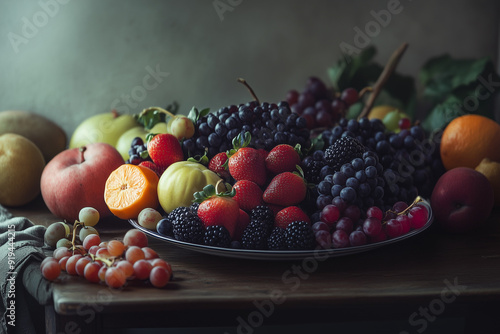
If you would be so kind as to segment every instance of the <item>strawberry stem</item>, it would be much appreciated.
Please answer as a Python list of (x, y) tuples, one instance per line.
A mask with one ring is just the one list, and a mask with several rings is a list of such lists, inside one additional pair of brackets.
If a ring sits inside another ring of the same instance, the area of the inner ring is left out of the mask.
[(236, 190), (232, 187), (231, 191), (227, 191), (217, 192), (216, 187), (218, 187), (221, 182), (224, 182), (220, 179), (216, 185), (216, 186), (209, 184), (204, 187), (202, 191), (198, 192), (195, 192), (193, 196), (194, 198), (193, 202), (202, 203), (203, 201), (216, 196), (219, 197), (232, 197), (236, 194)]

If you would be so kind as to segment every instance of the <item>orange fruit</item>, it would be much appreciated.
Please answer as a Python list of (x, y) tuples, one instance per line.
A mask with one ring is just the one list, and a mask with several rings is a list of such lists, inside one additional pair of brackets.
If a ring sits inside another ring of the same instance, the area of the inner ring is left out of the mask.
[(497, 146), (500, 142), (500, 125), (494, 121), (481, 115), (468, 114), (454, 119), (447, 125), (443, 133), (440, 148), (441, 157), (444, 167), (448, 170), (457, 167), (468, 167), (474, 169), (485, 158), (489, 158), (490, 160), (500, 162), (500, 151)]
[(124, 164), (119, 167), (110, 174), (106, 182), (105, 187), (104, 198), (107, 205), (111, 212), (116, 216), (122, 219), (128, 219), (137, 218), (142, 209), (147, 208), (157, 208), (159, 204), (157, 189), (159, 179), (156, 173), (150, 169), (145, 167), (128, 164)]

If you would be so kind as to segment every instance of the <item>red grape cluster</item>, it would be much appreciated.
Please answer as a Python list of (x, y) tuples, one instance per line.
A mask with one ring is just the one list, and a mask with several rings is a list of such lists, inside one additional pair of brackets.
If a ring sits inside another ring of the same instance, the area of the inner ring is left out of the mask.
[(102, 242), (98, 234), (88, 234), (81, 245), (72, 248), (64, 247), (57, 247), (51, 256), (44, 259), (41, 264), (42, 275), (48, 280), (53, 281), (57, 279), (64, 270), (69, 275), (85, 277), (87, 281), (94, 283), (101, 282), (112, 288), (121, 288), (130, 280), (148, 281), (153, 287), (162, 288), (168, 283), (172, 275), (172, 269), (170, 264), (158, 256), (157, 252), (148, 247), (148, 238), (141, 230), (131, 229), (125, 235), (122, 241), (118, 240), (112, 240), (108, 242)]
[(375, 206), (368, 208), (364, 214), (357, 206), (353, 205), (347, 206), (339, 197), (337, 201), (324, 207), (320, 215), (320, 221), (315, 222), (312, 227), (318, 244), (324, 249), (337, 248), (343, 248), (355, 246), (361, 246), (370, 243), (374, 243), (383, 241), (401, 236), (413, 230), (420, 229), (427, 223), (429, 212), (425, 205), (420, 204), (418, 199), (410, 206), (401, 201), (394, 204), (393, 208), (384, 214), (380, 208)]
[(286, 99), (290, 106), (293, 112), (303, 117), (307, 120), (307, 128), (312, 129), (323, 127), (329, 128), (337, 123), (346, 112), (350, 106), (358, 101), (359, 96), (357, 91), (353, 88), (348, 88), (341, 92), (339, 96), (336, 96), (333, 91), (328, 89), (324, 82), (320, 79), (316, 77), (310, 77), (307, 82), (304, 90), (300, 93), (296, 90), (290, 90), (287, 94)]

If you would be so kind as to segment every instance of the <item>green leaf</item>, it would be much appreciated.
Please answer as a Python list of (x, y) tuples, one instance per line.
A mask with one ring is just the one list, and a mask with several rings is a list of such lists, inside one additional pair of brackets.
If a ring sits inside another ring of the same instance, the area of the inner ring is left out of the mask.
[(376, 53), (376, 49), (374, 46), (370, 46), (362, 51), (358, 56), (350, 58), (344, 58), (339, 60), (335, 66), (331, 67), (327, 70), (329, 77), (335, 89), (338, 91), (354, 86), (350, 86), (351, 81), (358, 71), (372, 60)]
[(431, 111), (426, 118), (422, 123), (422, 127), (428, 132), (432, 132), (437, 129), (443, 128), (454, 118), (464, 114), (462, 110), (462, 101), (452, 94), (447, 100), (442, 103), (435, 106)]
[[(337, 65), (329, 68), (328, 73), (329, 77), (337, 91), (341, 91), (347, 88), (351, 87), (359, 91), (368, 86), (373, 86), (378, 79), (383, 70), (384, 66), (372, 61), (376, 53), (376, 49), (372, 46), (365, 49), (356, 57), (340, 60)], [(374, 105), (385, 104), (395, 105), (405, 111), (408, 115), (412, 116), (414, 112), (416, 91), (414, 78), (410, 76), (405, 76), (396, 72), (393, 73), (384, 86), (382, 95), (377, 98)], [(356, 105), (346, 115), (347, 118), (356, 118), (361, 111), (362, 106)]]
[(179, 108), (179, 104), (175, 101), (174, 100), (171, 104), (167, 105), (164, 109), (175, 115), (178, 113)]
[(140, 115), (135, 115), (134, 117), (138, 123), (148, 130), (154, 127), (157, 123), (161, 122), (165, 122), (166, 118), (166, 114), (163, 113), (158, 110), (152, 109), (144, 113), (138, 114)]
[(194, 124), (201, 118), (207, 115), (210, 111), (210, 109), (208, 108), (203, 109), (200, 111), (195, 107), (193, 106), (187, 116)]
[(441, 102), (449, 94), (459, 87), (468, 85), (476, 82), (479, 75), (484, 72), (489, 62), (489, 58), (473, 59), (454, 59), (448, 55), (443, 55), (431, 59), (424, 65), (420, 73), (420, 80), (424, 86), (423, 97), (435, 103)]
[(209, 162), (209, 159), (207, 155), (205, 154), (208, 152), (204, 151), (206, 152), (202, 155), (203, 156), (197, 155), (193, 157), (189, 157), (187, 160), (187, 161), (200, 163), (201, 164), (205, 166), (208, 166)]

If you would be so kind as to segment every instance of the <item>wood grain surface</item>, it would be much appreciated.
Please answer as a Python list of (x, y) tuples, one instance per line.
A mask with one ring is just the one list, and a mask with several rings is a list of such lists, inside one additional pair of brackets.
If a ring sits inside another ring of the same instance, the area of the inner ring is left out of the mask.
[[(450, 235), (441, 233), (435, 224), (421, 234), (404, 241), (359, 254), (327, 259), (310, 258), (300, 261), (263, 261), (234, 259), (202, 254), (180, 248), (150, 237), (150, 246), (172, 265), (175, 278), (163, 289), (157, 289), (140, 282), (132, 282), (122, 289), (114, 290), (99, 284), (88, 283), (82, 278), (63, 275), (54, 284), (54, 311), (59, 316), (77, 317), (81, 320), (99, 317), (101, 322), (134, 325), (147, 319), (153, 324), (165, 323), (186, 326), (186, 314), (196, 312), (199, 325), (223, 323), (236, 326), (238, 316), (245, 317), (262, 307), (273, 311), (270, 320), (299, 321), (295, 315), (306, 310), (310, 321), (327, 314), (339, 320), (401, 317), (406, 319), (421, 307), (444, 305), (447, 315), (464, 316), (474, 314), (473, 319), (481, 319), (492, 310), (499, 310), (500, 292), (500, 210), (495, 210), (484, 229), (468, 235)], [(46, 225), (56, 220), (38, 200), (28, 207), (12, 210), (13, 214), (29, 217), (34, 223)], [(107, 219), (96, 225), (103, 239), (121, 238), (131, 226), (125, 221)], [(142, 320), (127, 315), (140, 314)]]

